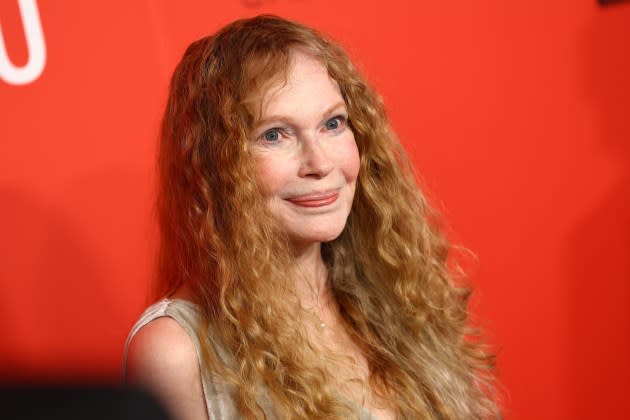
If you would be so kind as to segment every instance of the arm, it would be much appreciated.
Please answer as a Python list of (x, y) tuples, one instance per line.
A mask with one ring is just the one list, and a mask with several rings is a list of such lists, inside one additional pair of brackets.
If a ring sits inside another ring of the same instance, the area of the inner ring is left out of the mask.
[(200, 370), (193, 344), (185, 330), (174, 319), (163, 317), (152, 321), (139, 330), (130, 343), (128, 353), (126, 378), (129, 383), (138, 385), (148, 390), (158, 397), (174, 420), (208, 420), (206, 406), (201, 383)]

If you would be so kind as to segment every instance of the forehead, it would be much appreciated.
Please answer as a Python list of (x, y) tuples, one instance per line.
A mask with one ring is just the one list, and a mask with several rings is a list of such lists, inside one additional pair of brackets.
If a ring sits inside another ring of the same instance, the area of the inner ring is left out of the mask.
[(331, 78), (325, 66), (313, 56), (300, 51), (294, 51), (290, 57), (288, 70), (284, 79), (271, 82), (263, 91), (260, 101), (259, 119), (276, 114), (298, 114), (302, 111), (314, 111), (330, 107), (331, 103), (343, 101), (337, 82)]

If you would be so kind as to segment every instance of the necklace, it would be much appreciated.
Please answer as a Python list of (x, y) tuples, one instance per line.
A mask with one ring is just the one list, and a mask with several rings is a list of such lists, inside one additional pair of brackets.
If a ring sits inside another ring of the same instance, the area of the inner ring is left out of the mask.
[(319, 314), (319, 312), (323, 311), (323, 307), (327, 304), (320, 302), (320, 295), (317, 293), (315, 301), (312, 307), (308, 308), (307, 306), (303, 308), (307, 311), (317, 319), (317, 323), (318, 327), (322, 330), (326, 328), (327, 324), (323, 320)]
[(319, 314), (318, 312), (321, 311), (321, 306), (317, 300), (317, 303), (311, 307), (306, 307), (302, 306), (302, 309), (315, 318), (316, 323), (320, 330), (321, 330), (325, 329), (327, 325), (323, 320)]
[(317, 318), (319, 322), (319, 326), (321, 330), (322, 329), (326, 328), (326, 323), (324, 322), (323, 321), (320, 316), (314, 313), (313, 313)]
[(321, 277), (323, 280), (319, 287), (314, 287), (313, 283), (307, 281), (306, 283), (310, 289), (311, 297), (311, 305), (301, 307), (316, 318), (319, 329), (324, 330), (327, 326), (320, 315), (329, 304), (331, 299), (329, 285), (326, 279), (327, 275), (327, 271), (324, 267), (322, 272), (316, 274), (316, 277)]

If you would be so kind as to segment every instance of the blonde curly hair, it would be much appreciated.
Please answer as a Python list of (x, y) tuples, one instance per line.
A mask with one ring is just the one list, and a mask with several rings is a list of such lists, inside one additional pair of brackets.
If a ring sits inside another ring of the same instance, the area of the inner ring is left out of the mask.
[[(288, 241), (271, 217), (253, 176), (250, 131), (256, 118), (257, 95), (270, 83), (286, 78), (292, 51), (299, 49), (320, 61), (342, 92), (360, 156), (360, 167), (354, 202), (344, 230), (338, 238), (322, 245), (322, 255), (329, 271), (329, 283), (349, 335), (368, 360), (370, 386), (383, 392), (401, 418), (474, 419), (499, 417), (492, 392), (493, 357), (470, 330), (467, 311), (468, 289), (454, 285), (446, 261), (450, 247), (435, 223), (436, 218), (418, 187), (412, 169), (388, 123), (382, 102), (359, 74), (341, 47), (309, 28), (271, 15), (235, 21), (215, 34), (191, 43), (174, 73), (162, 126), (158, 160), (159, 172), (158, 212), (161, 240), (157, 263), (162, 295), (168, 295), (181, 286), (188, 287), (202, 311), (203, 368), (236, 384), (238, 408), (244, 418), (265, 418), (256, 396), (262, 380), (281, 419), (344, 419), (358, 417), (355, 409), (337, 393), (333, 379), (305, 334), (288, 269), (294, 263)], [(221, 363), (210, 345), (209, 334), (215, 334), (236, 361), (228, 367)]]

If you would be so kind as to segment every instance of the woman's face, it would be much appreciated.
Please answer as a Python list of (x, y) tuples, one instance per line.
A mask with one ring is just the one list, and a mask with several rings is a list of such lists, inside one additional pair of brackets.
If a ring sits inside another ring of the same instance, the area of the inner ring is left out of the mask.
[(348, 124), (348, 116), (345, 104), (336, 82), (330, 78), (325, 68), (309, 55), (297, 51), (292, 54), (291, 66), (286, 83), (274, 84), (264, 93), (260, 117), (254, 126), (253, 133), (256, 179), (273, 215), (294, 243), (303, 245), (333, 240), (342, 232), (351, 209), (359, 167), (359, 156), (353, 133)]

